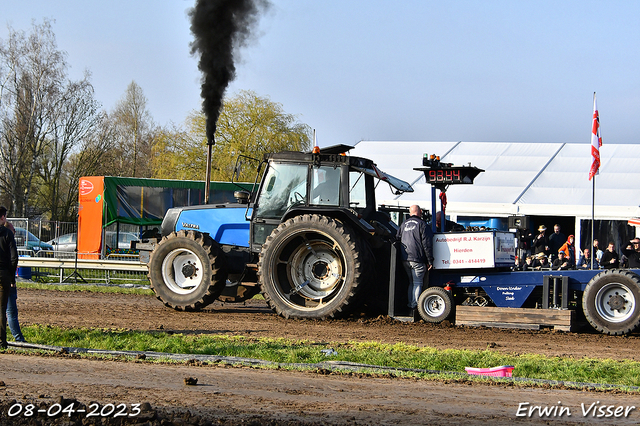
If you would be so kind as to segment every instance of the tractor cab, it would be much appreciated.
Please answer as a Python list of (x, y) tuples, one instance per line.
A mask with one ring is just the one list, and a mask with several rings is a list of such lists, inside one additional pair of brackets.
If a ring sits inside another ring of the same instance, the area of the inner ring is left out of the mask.
[(408, 183), (381, 172), (372, 161), (364, 158), (347, 156), (344, 152), (353, 147), (340, 145), (323, 149), (318, 153), (286, 152), (265, 155), (266, 168), (254, 201), (251, 222), (251, 245), (254, 252), (259, 252), (266, 239), (278, 225), (293, 216), (308, 213), (319, 213), (345, 221), (357, 223), (366, 233), (372, 233), (370, 222), (380, 214), (376, 211), (375, 186), (381, 181), (389, 183), (395, 193), (412, 192), (413, 188)]

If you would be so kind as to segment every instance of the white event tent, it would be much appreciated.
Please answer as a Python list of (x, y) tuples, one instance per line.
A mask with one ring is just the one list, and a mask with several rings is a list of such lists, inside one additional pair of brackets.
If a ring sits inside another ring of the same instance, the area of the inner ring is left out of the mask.
[[(372, 159), (382, 171), (408, 182), (413, 186), (414, 192), (396, 196), (383, 184), (378, 185), (376, 196), (378, 204), (406, 206), (417, 204), (431, 210), (431, 186), (426, 183), (423, 172), (412, 170), (422, 166), (423, 154), (434, 154), (440, 156), (441, 161), (456, 166), (473, 166), (486, 170), (476, 177), (473, 185), (451, 185), (447, 190), (446, 214), (454, 221), (463, 216), (493, 218), (520, 215), (537, 217), (538, 223), (547, 217), (546, 226), (550, 228), (554, 218), (560, 218), (571, 225), (562, 227), (575, 230), (576, 244), (580, 248), (581, 221), (590, 220), (592, 215), (592, 182), (587, 178), (592, 160), (590, 143), (446, 142), (360, 141), (349, 154)], [(640, 215), (640, 146), (636, 144), (604, 144), (600, 149), (601, 161), (600, 174), (596, 176), (595, 204), (595, 221), (618, 221), (626, 226), (628, 220)]]

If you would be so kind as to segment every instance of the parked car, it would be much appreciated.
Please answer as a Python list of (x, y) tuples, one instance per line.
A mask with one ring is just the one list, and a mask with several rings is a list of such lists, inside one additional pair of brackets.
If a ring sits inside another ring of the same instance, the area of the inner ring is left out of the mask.
[(77, 233), (68, 233), (70, 234), (65, 234), (51, 240), (46, 243), (52, 245), (55, 251), (74, 252), (76, 248), (77, 238)]
[(32, 250), (33, 252), (37, 252), (41, 250), (53, 250), (53, 246), (51, 244), (40, 241), (35, 235), (23, 228), (15, 227), (15, 235), (16, 244), (18, 249), (23, 249)]
[[(71, 252), (75, 252), (77, 241), (77, 233), (68, 233), (70, 234), (65, 234), (49, 241), (48, 244), (52, 245), (56, 251)], [(117, 249), (129, 249), (131, 246), (131, 242), (139, 239), (135, 233), (127, 232), (120, 232), (118, 235)], [(116, 244), (116, 231), (105, 231), (105, 239), (108, 246), (113, 248)]]
[[(137, 234), (130, 232), (121, 232), (118, 234), (117, 249), (131, 249), (131, 242), (139, 240), (139, 238)], [(105, 242), (109, 247), (114, 248), (115, 245), (116, 233), (115, 231), (105, 231)]]

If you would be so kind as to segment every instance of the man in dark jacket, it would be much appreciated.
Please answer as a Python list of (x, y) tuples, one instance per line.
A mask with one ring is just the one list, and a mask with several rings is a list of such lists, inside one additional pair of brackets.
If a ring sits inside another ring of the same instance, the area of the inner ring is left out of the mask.
[(560, 248), (567, 240), (564, 234), (560, 230), (561, 228), (559, 224), (554, 224), (554, 232), (550, 235), (548, 240), (549, 252), (550, 259), (551, 261), (557, 258), (557, 255)]
[(534, 238), (532, 242), (532, 246), (533, 254), (537, 255), (541, 253), (548, 254), (549, 250), (549, 241), (546, 235), (546, 226), (540, 225), (538, 229), (539, 233)]
[(640, 269), (640, 239), (635, 238), (630, 241), (630, 244), (626, 248), (622, 250), (624, 255), (628, 258), (628, 264), (629, 268), (636, 269)]
[(607, 249), (605, 250), (600, 263), (601, 267), (605, 269), (611, 269), (619, 267), (619, 257), (618, 253), (614, 249), (615, 245), (614, 242), (609, 242)]
[(18, 255), (15, 240), (12, 232), (4, 225), (6, 221), (7, 210), (4, 206), (0, 206), (0, 293), (1, 309), (0, 316), (0, 349), (5, 349), (8, 347), (7, 340), (7, 326), (6, 309), (12, 283), (15, 283), (15, 276), (18, 263)]
[(418, 205), (412, 205), (409, 211), (410, 217), (405, 220), (400, 227), (397, 233), (397, 237), (401, 243), (401, 255), (404, 267), (411, 282), (408, 293), (409, 302), (408, 305), (411, 310), (416, 309), (419, 296), (422, 290), (423, 282), (428, 282), (429, 270), (432, 269), (434, 260), (432, 247), (433, 241), (433, 234), (430, 228), (421, 218), (422, 212)]

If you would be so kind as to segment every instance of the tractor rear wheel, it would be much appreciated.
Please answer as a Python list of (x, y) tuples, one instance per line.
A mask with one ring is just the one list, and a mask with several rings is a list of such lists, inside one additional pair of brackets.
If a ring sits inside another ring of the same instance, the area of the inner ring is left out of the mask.
[(638, 327), (640, 323), (640, 277), (631, 271), (618, 269), (610, 269), (599, 273), (592, 278), (587, 285), (583, 294), (582, 303), (583, 311), (587, 320), (596, 330), (609, 335), (617, 335), (628, 334)]
[(216, 300), (225, 287), (227, 275), (224, 255), (218, 244), (209, 235), (194, 231), (181, 230), (164, 237), (150, 255), (148, 278), (158, 299), (171, 308), (182, 311), (197, 311)]
[(334, 219), (325, 216), (307, 214), (292, 218), (280, 224), (271, 234), (263, 245), (258, 264), (258, 277), (265, 299), (271, 308), (286, 318), (300, 318), (323, 319), (344, 315), (354, 307), (368, 274), (364, 273), (372, 265), (364, 265), (365, 259), (364, 245), (352, 230)]

